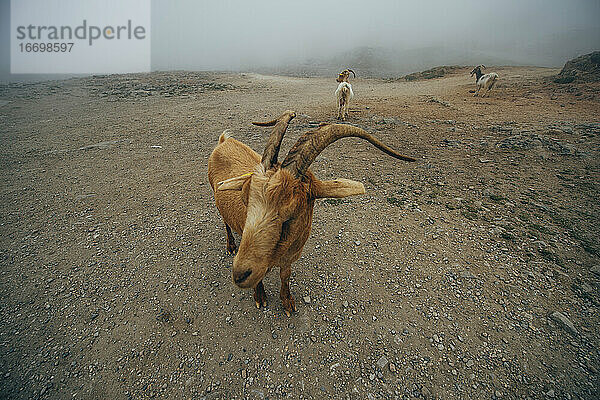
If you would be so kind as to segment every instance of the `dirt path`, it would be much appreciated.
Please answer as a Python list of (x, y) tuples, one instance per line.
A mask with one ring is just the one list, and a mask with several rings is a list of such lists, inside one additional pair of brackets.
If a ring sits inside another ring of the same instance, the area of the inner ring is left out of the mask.
[(299, 312), (287, 319), (280, 304), (278, 274), (274, 271), (264, 281), (270, 305), (257, 311), (251, 293), (236, 289), (230, 278), (231, 257), (225, 254), (225, 233), (206, 178), (206, 161), (221, 132), (230, 127), (236, 137), (260, 152), (269, 130), (250, 126), (250, 121), (271, 118), (290, 108), (298, 113), (283, 142), (282, 155), (316, 122), (333, 120), (335, 79), (176, 72), (81, 79), (0, 87), (0, 180), (0, 255), (1, 259), (0, 308), (0, 398), (224, 398), (388, 399), (555, 398), (590, 399), (600, 397), (599, 367), (600, 191), (600, 98), (596, 87), (556, 86), (546, 78), (558, 72), (549, 68), (496, 68), (502, 79), (489, 98), (475, 98), (467, 92), (474, 86), (467, 69), (444, 78), (413, 82), (355, 79), (350, 121), (420, 161), (409, 165), (391, 159), (358, 140), (344, 139), (325, 150), (311, 168), (321, 178), (344, 177), (365, 183), (366, 196), (317, 202), (312, 232), (300, 260), (293, 266), (292, 289)]

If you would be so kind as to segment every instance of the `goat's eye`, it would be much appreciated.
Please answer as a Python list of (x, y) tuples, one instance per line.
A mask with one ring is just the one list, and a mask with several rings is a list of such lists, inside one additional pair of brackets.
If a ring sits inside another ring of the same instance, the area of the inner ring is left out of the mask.
[(290, 219), (286, 221), (282, 224), (280, 239), (280, 241), (286, 240), (289, 234), (291, 222), (292, 220)]

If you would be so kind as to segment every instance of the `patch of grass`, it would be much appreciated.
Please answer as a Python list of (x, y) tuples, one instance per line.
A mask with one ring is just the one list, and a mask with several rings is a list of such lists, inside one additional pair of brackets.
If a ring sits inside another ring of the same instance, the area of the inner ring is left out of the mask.
[(575, 80), (575, 76), (562, 76), (564, 77), (559, 77), (554, 79), (554, 83), (562, 84), (566, 84), (571, 83)]
[(528, 226), (531, 228), (538, 231), (539, 232), (547, 234), (553, 234), (553, 231), (547, 227), (547, 226), (535, 223), (532, 223)]
[(402, 199), (397, 198), (393, 196), (389, 196), (391, 197), (387, 197), (386, 199), (388, 203), (398, 207), (400, 207), (404, 205), (405, 201)]
[(325, 201), (324, 202), (330, 205), (338, 205), (348, 203), (348, 200), (335, 198), (327, 198), (323, 200)]
[(518, 217), (521, 221), (528, 222), (530, 219), (530, 215), (526, 213), (522, 213), (518, 215)]
[(597, 239), (591, 239), (583, 232), (576, 227), (577, 223), (571, 219), (563, 216), (557, 213), (551, 214), (551, 216), (555, 222), (560, 226), (567, 230), (570, 235), (579, 242), (583, 249), (588, 253), (596, 256), (600, 256), (600, 245)]
[(476, 220), (478, 217), (477, 213), (475, 212), (470, 211), (468, 208), (464, 208), (461, 210), (461, 214), (466, 218), (472, 220)]
[(469, 202), (465, 202), (464, 204), (464, 208), (465, 208), (467, 212), (472, 213), (476, 215), (479, 209), (473, 203)]
[(510, 232), (505, 231), (500, 234), (500, 237), (511, 241), (515, 239), (515, 235)]
[(489, 197), (492, 200), (496, 202), (500, 202), (506, 199), (502, 196), (497, 194), (490, 194)]

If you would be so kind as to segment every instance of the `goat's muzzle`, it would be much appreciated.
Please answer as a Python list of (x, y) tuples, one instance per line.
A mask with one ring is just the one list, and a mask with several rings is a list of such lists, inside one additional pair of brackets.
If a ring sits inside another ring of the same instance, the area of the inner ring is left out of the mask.
[(233, 280), (236, 285), (243, 288), (244, 288), (248, 287), (243, 284), (252, 273), (252, 270), (247, 270), (243, 272), (234, 271), (233, 274)]

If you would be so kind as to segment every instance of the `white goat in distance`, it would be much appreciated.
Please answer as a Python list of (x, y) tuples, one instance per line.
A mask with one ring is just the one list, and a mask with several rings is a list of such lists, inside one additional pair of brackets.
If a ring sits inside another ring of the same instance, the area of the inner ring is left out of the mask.
[(486, 91), (482, 94), (481, 97), (485, 97), (493, 87), (499, 77), (497, 73), (491, 72), (493, 73), (483, 74), (481, 70), (487, 68), (483, 65), (479, 65), (472, 70), (470, 74), (471, 76), (475, 75), (476, 77), (477, 90), (475, 92), (474, 96), (477, 96), (482, 88)]
[(348, 116), (349, 103), (353, 96), (352, 86), (348, 81), (350, 73), (351, 72), (355, 78), (356, 76), (354, 71), (350, 69), (346, 69), (340, 72), (336, 80), (339, 84), (335, 92), (337, 103), (338, 108), (337, 119), (345, 120)]

